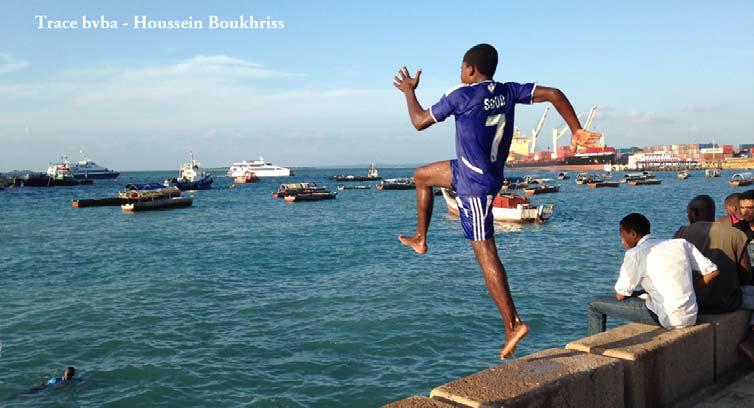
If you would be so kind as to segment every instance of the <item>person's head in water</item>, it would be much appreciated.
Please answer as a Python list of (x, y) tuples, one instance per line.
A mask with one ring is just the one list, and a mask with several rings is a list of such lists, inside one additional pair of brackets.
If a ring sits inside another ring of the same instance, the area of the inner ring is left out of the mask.
[(727, 216), (734, 215), (738, 218), (740, 218), (740, 214), (738, 209), (739, 205), (739, 193), (732, 193), (726, 197), (724, 203)]
[(687, 217), (690, 224), (701, 221), (710, 222), (715, 222), (715, 201), (708, 195), (700, 195), (693, 198), (687, 205)]
[(498, 62), (498, 55), (496, 49), (492, 46), (488, 44), (478, 44), (467, 51), (464, 55), (461, 70), (461, 82), (465, 84), (475, 83), (493, 78)]
[(75, 375), (75, 368), (73, 367), (67, 367), (63, 375), (63, 379), (64, 381), (68, 381), (72, 379)]
[(619, 231), (624, 248), (629, 249), (634, 248), (643, 236), (650, 234), (650, 222), (644, 215), (637, 213), (631, 213), (624, 217), (620, 222), (620, 226)]

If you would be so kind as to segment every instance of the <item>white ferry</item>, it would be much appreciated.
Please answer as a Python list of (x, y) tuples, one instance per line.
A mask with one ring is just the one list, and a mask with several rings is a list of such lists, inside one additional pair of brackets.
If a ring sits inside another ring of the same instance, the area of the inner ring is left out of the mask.
[(118, 177), (120, 173), (101, 166), (86, 158), (80, 161), (74, 162), (69, 161), (67, 157), (63, 156), (60, 163), (52, 163), (47, 170), (47, 175), (54, 176), (57, 174), (59, 168), (67, 168), (68, 173), (77, 179), (114, 179)]
[(293, 175), (293, 171), (289, 168), (273, 165), (260, 157), (260, 160), (254, 160), (237, 162), (232, 164), (226, 174), (231, 177), (241, 177), (248, 173), (253, 173), (258, 177), (281, 177)]

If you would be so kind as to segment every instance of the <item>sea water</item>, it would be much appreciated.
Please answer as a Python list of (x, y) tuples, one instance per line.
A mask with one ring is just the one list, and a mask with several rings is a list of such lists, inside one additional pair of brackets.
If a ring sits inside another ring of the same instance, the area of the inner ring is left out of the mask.
[[(366, 169), (299, 169), (294, 176), (229, 188), (232, 179), (218, 175), (212, 190), (196, 192), (192, 208), (124, 215), (118, 207), (71, 208), (71, 199), (114, 196), (128, 182), (161, 181), (175, 172), (128, 172), (115, 181), (97, 181), (92, 186), (6, 189), (0, 192), (0, 335), (0, 406), (60, 406), (371, 407), (416, 394), (426, 394), (435, 386), (499, 363), (498, 353), (503, 341), (503, 326), (457, 218), (449, 217), (441, 196), (436, 199), (426, 255), (419, 256), (397, 242), (398, 233), (412, 233), (416, 220), (414, 191), (380, 191), (373, 189), (340, 191), (336, 200), (290, 203), (270, 198), (281, 182), (313, 181), (336, 190), (328, 175), (366, 173)], [(655, 235), (669, 238), (686, 220), (685, 205), (696, 194), (711, 194), (722, 216), (722, 198), (738, 189), (726, 185), (731, 172), (713, 180), (693, 171), (689, 180), (679, 181), (674, 173), (658, 173), (662, 185), (593, 189), (564, 180), (559, 193), (533, 196), (534, 204), (553, 203), (556, 211), (550, 223), (539, 225), (498, 225), (496, 239), (518, 310), (532, 330), (517, 349), (518, 356), (567, 343), (586, 334), (586, 309), (589, 296), (610, 294), (624, 253), (618, 234), (618, 220), (633, 210), (648, 215)], [(75, 366), (81, 383), (36, 394), (25, 394), (46, 376), (60, 375), (66, 366)], [(414, 169), (382, 169), (384, 177), (410, 176)], [(535, 176), (555, 178), (556, 172), (529, 172)]]

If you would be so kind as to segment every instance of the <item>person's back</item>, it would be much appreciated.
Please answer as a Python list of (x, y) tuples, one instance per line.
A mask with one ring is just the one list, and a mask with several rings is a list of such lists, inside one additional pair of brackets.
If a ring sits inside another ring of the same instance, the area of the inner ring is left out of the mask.
[(696, 292), (698, 305), (703, 313), (725, 313), (734, 311), (742, 306), (741, 282), (749, 280), (750, 273), (742, 267), (742, 260), (746, 253), (747, 236), (742, 231), (718, 222), (698, 221), (680, 229), (675, 238), (681, 238), (690, 242), (706, 257), (718, 266), (719, 276), (708, 285)]
[(644, 245), (638, 246), (631, 251), (637, 251), (631, 256), (639, 262), (644, 262), (645, 275), (641, 281), (641, 285), (648, 295), (647, 306), (656, 313), (661, 324), (665, 327), (683, 327), (695, 324), (698, 310), (693, 286), (691, 260), (692, 255), (687, 241), (679, 239), (667, 240), (651, 238)]
[(455, 116), (456, 131), (457, 171), (452, 182), (458, 194), (497, 194), (502, 184), (504, 166), (509, 153), (513, 131), (515, 104), (531, 104), (535, 87), (534, 83), (520, 84), (511, 82), (502, 83), (491, 80), (462, 85), (448, 91), (439, 102), (431, 107), (430, 111), (435, 121), (443, 121), (451, 114)]

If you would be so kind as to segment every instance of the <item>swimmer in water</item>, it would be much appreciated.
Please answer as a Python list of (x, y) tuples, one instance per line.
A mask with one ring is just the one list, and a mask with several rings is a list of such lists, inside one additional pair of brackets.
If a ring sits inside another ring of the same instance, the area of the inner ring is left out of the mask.
[(33, 393), (42, 391), (51, 387), (59, 387), (64, 385), (69, 384), (74, 381), (75, 371), (75, 367), (67, 367), (62, 377), (53, 377), (49, 379), (42, 382), (39, 386), (33, 388), (28, 392)]

